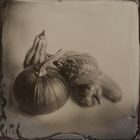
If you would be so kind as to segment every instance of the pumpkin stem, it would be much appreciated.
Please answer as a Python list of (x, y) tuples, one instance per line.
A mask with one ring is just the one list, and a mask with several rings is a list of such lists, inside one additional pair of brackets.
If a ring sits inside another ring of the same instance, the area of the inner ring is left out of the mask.
[(52, 56), (40, 66), (38, 74), (39, 77), (43, 76), (47, 74), (47, 70), (46, 69), (48, 66), (50, 64), (54, 61), (58, 59), (62, 54), (63, 50), (61, 49), (59, 50)]

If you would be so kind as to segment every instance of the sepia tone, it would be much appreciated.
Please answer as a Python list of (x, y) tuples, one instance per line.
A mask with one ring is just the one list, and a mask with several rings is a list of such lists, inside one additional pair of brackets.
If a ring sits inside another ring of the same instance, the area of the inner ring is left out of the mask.
[[(138, 6), (135, 2), (127, 1), (124, 2), (120, 1), (98, 1), (65, 1), (61, 2), (57, 1), (35, 2), (23, 2), (15, 1), (9, 4), (6, 11), (6, 19), (3, 26), (3, 70), (9, 82), (7, 93), (8, 104), (6, 108), (7, 120), (4, 125), (8, 126), (11, 122), (17, 124), (20, 122), (20, 128), (23, 136), (28, 137), (43, 137), (59, 132), (73, 132), (82, 133), (86, 135), (95, 136), (101, 138), (130, 138), (136, 133), (137, 127), (138, 86), (139, 76), (139, 53), (138, 30)], [(39, 34), (43, 30), (45, 30), (47, 38), (47, 47), (46, 52), (49, 54), (55, 54), (59, 49), (63, 49), (65, 51), (75, 51), (79, 53), (86, 53), (94, 57), (97, 61), (101, 70), (109, 76), (120, 88), (123, 94), (122, 99), (118, 102), (112, 102), (106, 98), (102, 98), (99, 105), (87, 107), (81, 107), (70, 97), (64, 106), (53, 113), (34, 116), (20, 110), (18, 105), (14, 96), (13, 85), (18, 74), (24, 70), (23, 63), (28, 51), (32, 47), (35, 36)]]

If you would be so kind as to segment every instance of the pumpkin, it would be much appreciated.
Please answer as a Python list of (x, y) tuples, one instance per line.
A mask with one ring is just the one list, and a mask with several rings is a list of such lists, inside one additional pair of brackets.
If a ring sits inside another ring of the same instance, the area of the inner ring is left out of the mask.
[(44, 62), (40, 68), (38, 65), (33, 65), (23, 70), (17, 77), (14, 84), (14, 94), (17, 102), (20, 108), (24, 111), (31, 114), (35, 115), (39, 114), (50, 113), (55, 111), (62, 107), (66, 102), (68, 100), (69, 94), (69, 87), (67, 84), (66, 80), (62, 77), (57, 68), (50, 65), (49, 64), (49, 63), (52, 58), (45, 63)]

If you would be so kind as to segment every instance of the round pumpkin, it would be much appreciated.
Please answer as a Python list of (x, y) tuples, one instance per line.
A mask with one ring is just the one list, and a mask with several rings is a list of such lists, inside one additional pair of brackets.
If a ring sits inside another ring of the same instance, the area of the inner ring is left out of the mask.
[(65, 80), (60, 74), (55, 67), (48, 67), (45, 75), (40, 75), (36, 72), (38, 72), (38, 66), (30, 66), (20, 73), (17, 77), (14, 84), (14, 94), (17, 102), (20, 108), (24, 111), (34, 115), (39, 114), (50, 113), (55, 111), (62, 107), (66, 102), (69, 96), (69, 88)]

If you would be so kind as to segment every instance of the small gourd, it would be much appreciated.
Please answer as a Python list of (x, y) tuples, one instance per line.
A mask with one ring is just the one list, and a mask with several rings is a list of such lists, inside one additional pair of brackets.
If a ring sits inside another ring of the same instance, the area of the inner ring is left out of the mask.
[(35, 37), (32, 47), (30, 48), (25, 57), (24, 64), (23, 64), (25, 69), (26, 68), (29, 66), (36, 65), (40, 65), (44, 62), (45, 62), (47, 54), (46, 55), (47, 44), (46, 37), (44, 29), (40, 34)]

